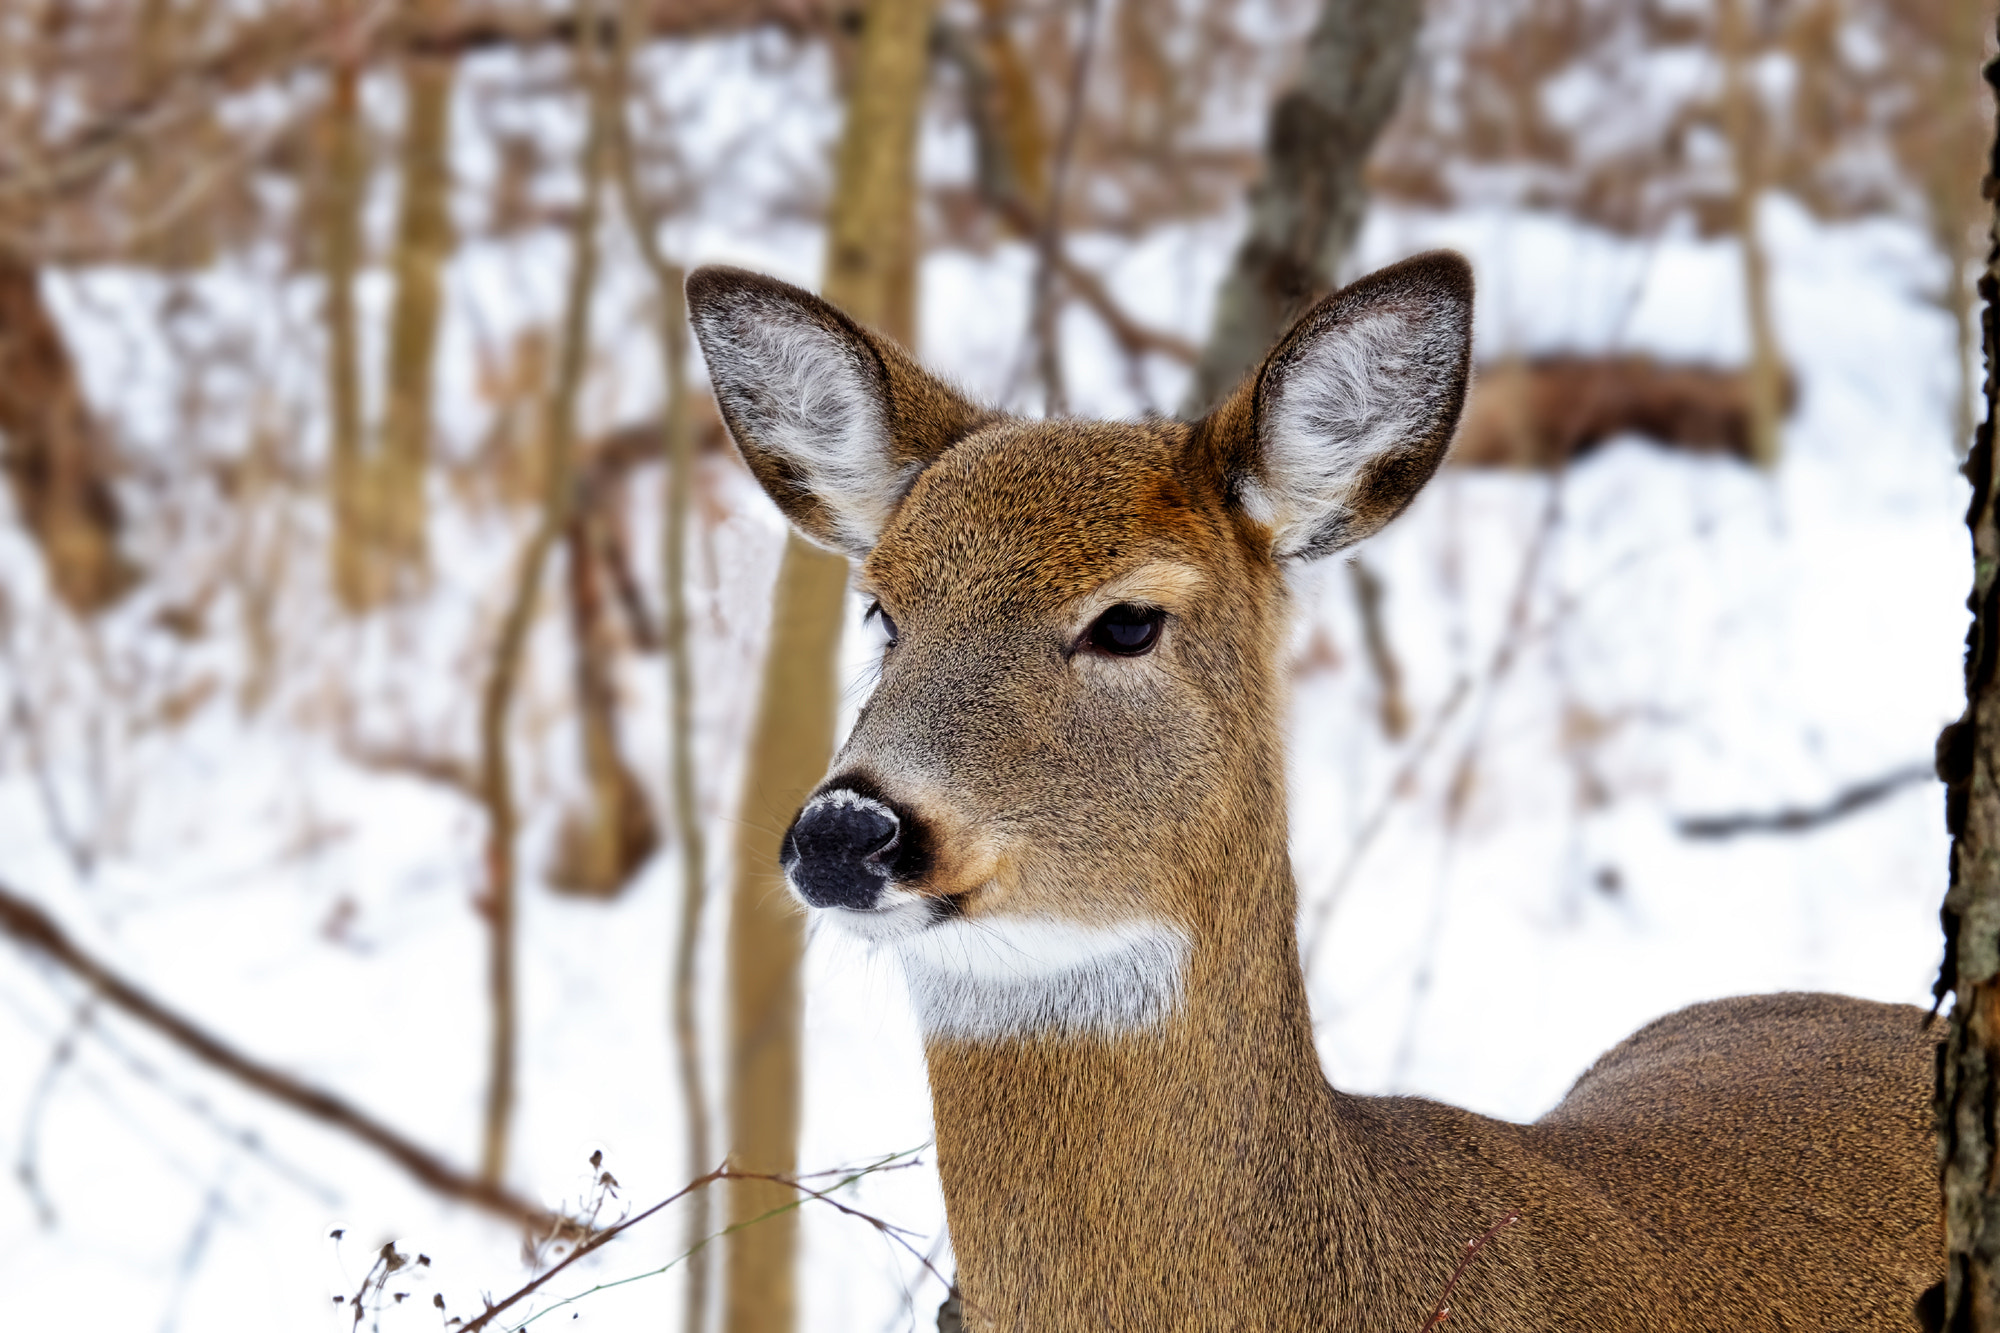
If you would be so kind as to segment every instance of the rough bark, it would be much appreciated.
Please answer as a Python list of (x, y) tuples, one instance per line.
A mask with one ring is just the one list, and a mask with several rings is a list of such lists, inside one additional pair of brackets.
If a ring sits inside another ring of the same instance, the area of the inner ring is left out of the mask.
[[(729, 940), (729, 1141), (732, 1164), (749, 1172), (795, 1175), (800, 1110), (802, 921), (783, 893), (777, 858), (781, 833), (830, 760), (837, 710), (837, 661), (847, 575), (846, 562), (788, 535), (774, 596), (772, 623), (739, 809)], [(863, 13), (831, 204), (824, 295), (859, 319), (906, 343), (914, 334), (916, 263), (916, 133), (928, 68), (932, 0), (870, 0)], [(730, 1333), (787, 1333), (796, 1323), (797, 1212), (786, 1211), (732, 1234), (727, 1251), (724, 1316)], [(747, 1223), (791, 1201), (784, 1188), (767, 1182), (734, 1181), (728, 1198), (731, 1225)]]
[(14, 255), (0, 249), (0, 469), (4, 469), (19, 518), (40, 548), (52, 587), (67, 606), (80, 613), (93, 613), (115, 602), (138, 578), (138, 569), (120, 549), (122, 515), (112, 483), (114, 459), (99, 422), (89, 408), (69, 347), (43, 297), (37, 270)]
[[(1946, 953), (1936, 993), (1954, 1001), (1939, 1059), (1936, 1103), (1947, 1266), (1944, 1289), (1924, 1312), (1929, 1326), (1961, 1333), (1987, 1333), (2000, 1327), (2000, 1184), (1994, 1180), (1996, 1119), (2000, 1117), (2000, 678), (2000, 530), (1994, 505), (1994, 418), (2000, 410), (2000, 208), (1995, 212), (1985, 273), (1980, 277), (1987, 419), (1977, 427), (1964, 470), (1973, 490), (1967, 517), (1974, 557), (1966, 669), (1966, 713), (1940, 735), (1937, 756), (1938, 775), (1947, 785), (1947, 822), (1953, 837), (1949, 889), (1941, 911)], [(1996, 127), (1988, 181), (2000, 176), (2000, 127)], [(2000, 65), (1988, 65), (1986, 78), (2000, 89)]]
[[(394, 264), (395, 296), (390, 322), (382, 439), (375, 477), (384, 554), (394, 579), (422, 570), (426, 552), (426, 502), (434, 364), (442, 301), (442, 273), (451, 248), (449, 137), (454, 62), (415, 51), (404, 58), (405, 121), (400, 154), (401, 193)], [(410, 6), (411, 22), (421, 30), (436, 30), (448, 21), (453, 0), (424, 0)]]
[(1214, 325), (1184, 403), (1184, 415), (1196, 416), (1218, 401), (1255, 364), (1296, 312), (1335, 284), (1338, 266), (1357, 234), (1363, 214), (1362, 171), (1373, 143), (1395, 108), (1414, 50), (1422, 13), (1417, 0), (1327, 0), (1307, 41), (1299, 83), (1273, 106), (1266, 134), (1266, 175), (1251, 192), (1249, 233), (1239, 248), (1219, 295)]

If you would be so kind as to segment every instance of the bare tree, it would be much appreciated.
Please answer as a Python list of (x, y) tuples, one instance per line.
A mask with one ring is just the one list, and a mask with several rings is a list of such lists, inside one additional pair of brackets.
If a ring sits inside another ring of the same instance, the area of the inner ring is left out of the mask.
[(1374, 142), (1396, 107), (1415, 47), (1422, 12), (1415, 0), (1327, 0), (1308, 40), (1298, 84), (1275, 103), (1267, 126), (1265, 176), (1252, 190), (1250, 227), (1219, 292), (1215, 320), (1182, 409), (1196, 416), (1220, 399), (1257, 360), (1294, 314), (1334, 284), (1338, 265), (1353, 242), (1363, 215), (1363, 170)]

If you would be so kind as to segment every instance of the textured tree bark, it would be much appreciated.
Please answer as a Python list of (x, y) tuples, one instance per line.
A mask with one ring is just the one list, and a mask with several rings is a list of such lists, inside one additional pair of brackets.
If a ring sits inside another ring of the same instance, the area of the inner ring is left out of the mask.
[(20, 517), (41, 550), (51, 585), (67, 606), (80, 613), (97, 612), (117, 600), (136, 580), (139, 572), (120, 550), (121, 512), (111, 482), (113, 460), (97, 420), (91, 412), (67, 344), (42, 295), (37, 270), (0, 249), (0, 459)]
[[(390, 324), (382, 443), (374, 477), (384, 554), (393, 579), (422, 571), (426, 556), (426, 484), (428, 472), (433, 373), (441, 307), (442, 270), (451, 249), (449, 135), (454, 61), (413, 51), (404, 58), (405, 120), (400, 157), (401, 193), (394, 265), (396, 289)], [(422, 0), (409, 6), (411, 25), (427, 31), (449, 20), (452, 0)]]
[[(837, 665), (847, 574), (846, 561), (788, 534), (774, 595), (772, 623), (739, 811), (729, 938), (730, 989), (728, 1134), (732, 1164), (748, 1171), (794, 1174), (800, 1115), (802, 921), (783, 891), (777, 853), (783, 830), (830, 760), (838, 704)], [(863, 16), (831, 202), (824, 295), (862, 321), (907, 344), (914, 338), (917, 249), (915, 149), (927, 72), (932, 0), (869, 0)], [(725, 1321), (730, 1333), (789, 1333), (796, 1321), (797, 1214), (792, 1191), (767, 1182), (734, 1181), (729, 1196), (730, 1236), (725, 1273)]]
[(1219, 293), (1214, 325), (1190, 386), (1182, 414), (1195, 417), (1220, 400), (1259, 359), (1293, 316), (1335, 283), (1337, 266), (1357, 235), (1363, 213), (1362, 172), (1373, 143), (1394, 110), (1413, 55), (1422, 14), (1417, 0), (1326, 0), (1308, 42), (1298, 85), (1274, 104), (1267, 129), (1265, 178), (1250, 192), (1250, 227)]
[[(2000, 1116), (2000, 685), (1995, 669), (2000, 662), (2000, 533), (1994, 505), (1994, 418), (2000, 407), (2000, 209), (1996, 210), (1985, 272), (1980, 278), (1987, 418), (1977, 427), (1964, 471), (1973, 488), (1967, 519), (1975, 559), (1966, 660), (1967, 710), (1938, 738), (1937, 773), (1947, 785), (1947, 820), (1953, 839), (1949, 888), (1941, 914), (1946, 952), (1936, 994), (1955, 1000), (1938, 1066), (1936, 1101), (1947, 1270), (1944, 1288), (1923, 1312), (1927, 1325), (1959, 1333), (1989, 1333), (2000, 1328), (2000, 1182), (1994, 1181), (1996, 1116)], [(2000, 130), (1998, 125), (1987, 180), (2000, 176)], [(2000, 89), (2000, 65), (1988, 65), (1985, 76)]]

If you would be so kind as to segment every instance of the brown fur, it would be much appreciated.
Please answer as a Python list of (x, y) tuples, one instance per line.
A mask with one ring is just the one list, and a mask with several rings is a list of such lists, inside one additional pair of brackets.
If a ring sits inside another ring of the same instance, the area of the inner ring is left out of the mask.
[[(1290, 609), (1271, 535), (1234, 500), (1237, 473), (1255, 463), (1261, 374), (1201, 424), (978, 421), (918, 477), (866, 558), (861, 579), (901, 626), (876, 690), (834, 768), (921, 812), (937, 848), (923, 892), (948, 896), (965, 920), (1042, 915), (1113, 922), (1137, 912), (1177, 924), (1192, 942), (1181, 1004), (1162, 1026), (1114, 1037), (1062, 1035), (927, 1042), (939, 1156), (968, 1327), (992, 1330), (1337, 1330), (1414, 1333), (1440, 1295), (1466, 1239), (1518, 1211), (1459, 1284), (1449, 1327), (1498, 1333), (1583, 1329), (1657, 1333), (1910, 1328), (1917, 1295), (1941, 1274), (1927, 1091), (1932, 1047), (1917, 1010), (1824, 996), (1776, 996), (1699, 1006), (1654, 1023), (1602, 1058), (1542, 1122), (1516, 1126), (1414, 1098), (1353, 1098), (1328, 1086), (1315, 1054), (1294, 929), (1296, 893), (1288, 858), (1279, 651)], [(1079, 629), (1140, 569), (1155, 569), (1167, 626), (1150, 656), (1125, 660), (1077, 651)], [(1387, 522), (1430, 473), (1449, 438), (1450, 421), (1356, 491), (1355, 529)], [(915, 367), (884, 357), (891, 385)]]

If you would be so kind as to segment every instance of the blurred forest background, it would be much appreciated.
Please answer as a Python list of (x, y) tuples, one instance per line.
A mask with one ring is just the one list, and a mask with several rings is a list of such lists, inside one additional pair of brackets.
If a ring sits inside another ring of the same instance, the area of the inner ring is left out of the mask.
[[(1948, 847), (1928, 759), (1937, 728), (1960, 711), (1966, 558), (1958, 461), (1971, 435), (1991, 16), (1977, 0), (16, 0), (0, 9), (0, 1146), (0, 1284), (23, 1327), (517, 1327), (540, 1311), (567, 1323), (730, 1330), (929, 1328), (950, 1271), (917, 1038), (892, 964), (805, 933), (772, 871), (777, 836), (867, 688), (870, 650), (840, 564), (789, 541), (727, 442), (682, 318), (684, 269), (732, 261), (818, 288), (984, 398), (1025, 413), (1199, 412), (1315, 292), (1420, 248), (1460, 247), (1478, 269), (1477, 382), (1454, 461), (1394, 529), (1298, 579), (1292, 813), (1306, 966), (1328, 1075), (1347, 1090), (1420, 1092), (1516, 1118), (1538, 1115), (1601, 1048), (1671, 1006), (1736, 991), (1815, 987), (1928, 1004)], [(574, 1261), (581, 1237), (664, 1200), (731, 1154), (742, 1171), (808, 1179), (716, 1181)]]

